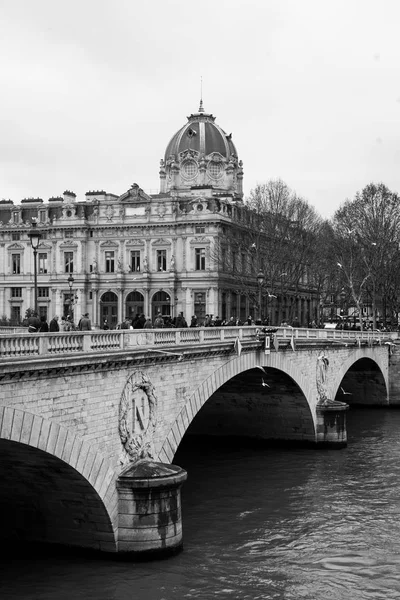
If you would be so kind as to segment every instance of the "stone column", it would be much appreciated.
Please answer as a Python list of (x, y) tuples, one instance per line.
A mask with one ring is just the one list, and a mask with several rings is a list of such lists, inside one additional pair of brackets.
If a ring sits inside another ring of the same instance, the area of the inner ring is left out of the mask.
[(346, 412), (349, 407), (346, 403), (331, 401), (331, 404), (321, 405), (317, 405), (316, 410), (316, 441), (317, 447), (326, 447), (338, 449), (347, 446)]
[(117, 481), (118, 497), (118, 552), (142, 558), (164, 557), (179, 552), (182, 547), (181, 486), (188, 476), (185, 470), (176, 465), (159, 463), (148, 460), (140, 460), (129, 467), (120, 475)]
[(124, 320), (125, 316), (125, 310), (123, 304), (123, 298), (124, 290), (122, 286), (121, 286), (121, 282), (118, 283), (120, 284), (117, 288), (118, 296), (118, 322), (120, 323)]
[(94, 286), (92, 281), (92, 288), (91, 286), (92, 296), (92, 308), (91, 319), (92, 325), (97, 326), (101, 325), (99, 322), (99, 317), (98, 296), (98, 288)]
[(51, 296), (50, 309), (53, 317), (56, 315), (61, 316), (59, 310), (59, 304), (57, 301), (58, 296), (57, 292), (57, 288), (51, 288)]

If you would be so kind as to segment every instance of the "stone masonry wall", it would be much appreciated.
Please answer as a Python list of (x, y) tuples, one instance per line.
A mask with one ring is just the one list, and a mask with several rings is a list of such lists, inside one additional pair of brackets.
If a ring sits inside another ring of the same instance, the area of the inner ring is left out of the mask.
[[(178, 445), (191, 421), (209, 397), (227, 381), (239, 373), (253, 368), (257, 365), (276, 368), (287, 373), (302, 391), (310, 406), (311, 413), (315, 419), (316, 390), (315, 373), (316, 360), (320, 349), (295, 351), (290, 350), (275, 352), (266, 357), (263, 352), (247, 352), (238, 357), (234, 354), (202, 356), (179, 362), (175, 359), (156, 359), (145, 364), (135, 363), (134, 357), (116, 364), (112, 356), (102, 365), (85, 364), (85, 357), (81, 358), (81, 363), (70, 368), (67, 360), (59, 360), (59, 374), (56, 369), (47, 370), (45, 361), (35, 361), (36, 369), (18, 379), (9, 381), (5, 377), (0, 385), (0, 406), (10, 406), (33, 413), (72, 429), (94, 448), (99, 450), (117, 465), (121, 447), (118, 431), (119, 402), (126, 382), (131, 375), (139, 380), (144, 372), (153, 384), (158, 401), (158, 421), (154, 443), (161, 460), (171, 461)], [(388, 347), (358, 348), (328, 348), (326, 352), (329, 359), (328, 386), (333, 399), (345, 373), (358, 358), (369, 356), (379, 364), (386, 382), (388, 378)], [(2, 373), (6, 372), (8, 366), (3, 364)]]

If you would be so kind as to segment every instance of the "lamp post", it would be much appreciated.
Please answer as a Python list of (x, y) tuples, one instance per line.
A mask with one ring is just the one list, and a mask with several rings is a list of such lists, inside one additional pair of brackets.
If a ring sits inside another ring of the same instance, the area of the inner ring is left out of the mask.
[(72, 321), (74, 317), (73, 312), (74, 299), (73, 294), (73, 289), (74, 279), (72, 275), (73, 274), (70, 274), (67, 280), (69, 286), (70, 292), (70, 309)]
[(341, 304), (341, 316), (345, 317), (345, 304), (346, 294), (344, 289), (343, 287), (340, 294)]
[(259, 288), (258, 291), (258, 297), (259, 315), (259, 319), (261, 323), (262, 321), (262, 286), (264, 282), (264, 275), (262, 271), (260, 270), (257, 276), (257, 280)]
[(34, 309), (37, 315), (38, 311), (38, 304), (37, 281), (37, 250), (40, 242), (41, 234), (37, 229), (37, 223), (36, 219), (32, 219), (32, 227), (28, 234), (33, 251), (34, 261)]
[(320, 327), (322, 326), (323, 328), (323, 323), (324, 305), (323, 300), (321, 295), (319, 302), (319, 315), (318, 326)]

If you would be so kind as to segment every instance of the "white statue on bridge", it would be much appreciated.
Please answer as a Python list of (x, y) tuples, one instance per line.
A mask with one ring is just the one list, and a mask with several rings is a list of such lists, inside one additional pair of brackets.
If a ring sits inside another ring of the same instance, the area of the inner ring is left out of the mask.
[(120, 464), (123, 466), (143, 460), (154, 460), (155, 456), (154, 442), (153, 441), (156, 427), (157, 415), (156, 417), (157, 403), (157, 399), (154, 392), (154, 386), (145, 375), (141, 372), (141, 381), (135, 381), (135, 377), (131, 376), (126, 383), (121, 396), (119, 412), (119, 432), (121, 441), (123, 448), (120, 458)]
[(316, 375), (316, 381), (318, 397), (317, 405), (321, 406), (334, 405), (345, 405), (346, 403), (330, 399), (329, 399), (328, 395), (327, 386), (327, 377), (328, 373), (329, 361), (323, 350), (317, 358)]

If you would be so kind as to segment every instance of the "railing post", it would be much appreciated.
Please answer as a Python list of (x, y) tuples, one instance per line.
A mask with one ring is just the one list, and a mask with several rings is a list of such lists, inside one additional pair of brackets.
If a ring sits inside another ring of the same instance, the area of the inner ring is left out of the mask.
[(49, 337), (45, 335), (40, 335), (38, 341), (38, 347), (39, 355), (47, 354), (49, 352), (48, 348), (49, 344)]
[(199, 343), (203, 343), (204, 341), (204, 329), (200, 329), (199, 332)]
[(92, 345), (91, 343), (92, 339), (92, 335), (89, 331), (89, 333), (84, 333), (83, 336), (83, 351), (86, 352), (90, 352)]

